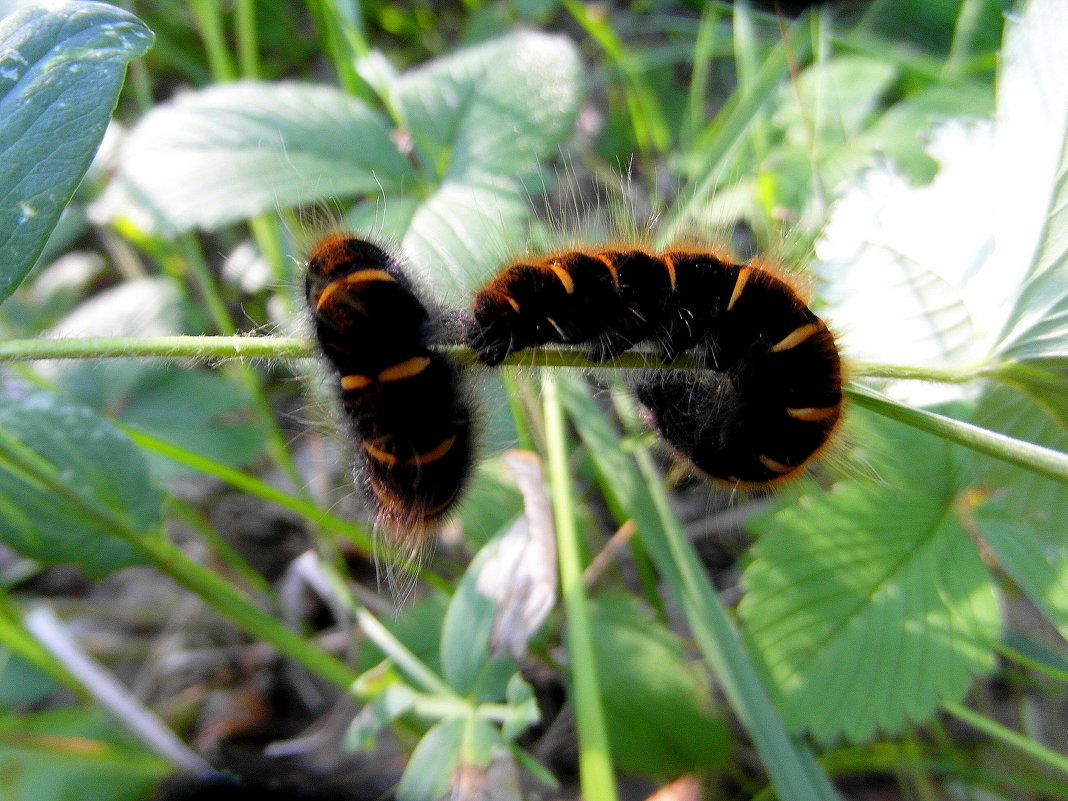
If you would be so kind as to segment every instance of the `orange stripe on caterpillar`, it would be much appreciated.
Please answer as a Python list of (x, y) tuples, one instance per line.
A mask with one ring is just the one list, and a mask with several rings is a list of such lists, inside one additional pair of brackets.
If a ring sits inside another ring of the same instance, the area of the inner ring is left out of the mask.
[(399, 381), (417, 376), (421, 373), (430, 365), (431, 361), (430, 357), (413, 357), (397, 364), (391, 366), (378, 373), (378, 380), (381, 382), (390, 382)]
[(322, 289), (316, 300), (316, 311), (320, 310), (334, 293), (346, 287), (369, 281), (396, 281), (393, 277), (383, 270), (377, 269), (364, 269), (335, 280)]
[(797, 328), (784, 338), (770, 348), (770, 352), (777, 353), (796, 347), (821, 330), (822, 326), (818, 323), (808, 323)]

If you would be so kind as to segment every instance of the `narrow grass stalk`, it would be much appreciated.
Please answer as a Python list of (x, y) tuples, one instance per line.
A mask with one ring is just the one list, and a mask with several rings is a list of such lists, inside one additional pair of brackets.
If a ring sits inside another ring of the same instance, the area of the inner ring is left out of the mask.
[[(80, 763), (98, 768), (102, 766), (121, 768), (124, 773), (161, 779), (167, 774), (173, 772), (173, 764), (147, 751), (92, 738), (39, 733), (7, 728), (0, 721), (0, 748), (51, 756), (65, 764)], [(25, 719), (20, 717), (21, 726), (25, 727)]]
[(636, 67), (631, 54), (619, 39), (609, 23), (589, 11), (584, 3), (573, 0), (561, 0), (564, 7), (602, 49), (605, 54), (625, 78), (628, 109), (636, 139), (642, 151), (647, 153), (651, 150), (664, 153), (670, 145), (671, 135), (660, 103), (640, 70)]
[(144, 555), (153, 566), (199, 596), (216, 610), (255, 637), (271, 644), (283, 654), (345, 690), (356, 680), (356, 674), (337, 658), (310, 643), (258, 608), (227, 581), (192, 560), (170, 542), (160, 537), (148, 536), (132, 527), (128, 522), (84, 496), (61, 480), (56, 472), (44, 468), (41, 460), (29, 457), (22, 449), (11, 447), (0, 437), (0, 455), (23, 475), (54, 494), (59, 502), (68, 504), (104, 526), (115, 536), (131, 545)]
[(247, 560), (217, 532), (213, 526), (191, 505), (176, 498), (170, 498), (170, 507), (203, 541), (217, 560), (219, 561), (250, 590), (264, 597), (273, 605), (277, 605), (278, 598), (271, 584), (249, 564)]
[(341, 29), (343, 23), (337, 6), (329, 0), (308, 0), (307, 4), (319, 30), (320, 38), (326, 43), (327, 52), (337, 74), (339, 83), (346, 92), (370, 101), (375, 98), (356, 70), (353, 56), (359, 51), (352, 49), (363, 47), (363, 53), (370, 49), (358, 34), (350, 31), (347, 37)]
[(686, 172), (697, 184), (686, 202), (676, 206), (671, 216), (665, 219), (658, 234), (658, 242), (663, 243), (675, 241), (690, 222), (696, 210), (704, 206), (713, 192), (722, 185), (728, 160), (743, 140), (751, 125), (759, 121), (761, 109), (778, 93), (783, 77), (788, 71), (787, 54), (799, 64), (808, 57), (810, 45), (806, 20), (802, 17), (794, 22), (786, 38), (768, 53), (754, 77), (748, 92), (737, 91), (733, 93), (713, 120), (699, 135), (685, 158)]
[(277, 218), (266, 215), (258, 215), (249, 220), (249, 227), (261, 255), (267, 264), (272, 280), (279, 289), (276, 293), (286, 313), (292, 313), (295, 307), (293, 295), (286, 283), (288, 279), (280, 233), (280, 224)]
[(1068, 775), (1068, 757), (1050, 749), (1019, 733), (958, 703), (947, 703), (942, 705), (945, 711), (986, 734), (1028, 755), (1046, 765)]
[(236, 42), (241, 75), (248, 79), (258, 79), (260, 75), (260, 69), (255, 0), (235, 0), (234, 6)]
[[(633, 518), (639, 527), (635, 539), (640, 541), (666, 585), (670, 586), (707, 663), (725, 688), (730, 704), (748, 730), (782, 801), (829, 801), (838, 797), (807, 746), (789, 735), (733, 625), (669, 505), (660, 480), (637, 435), (626, 438), (641, 459), (639, 466), (593, 401), (588, 389), (581, 381), (561, 380), (561, 390), (569, 413), (595, 465), (604, 493), (618, 519)], [(620, 389), (613, 395), (630, 434), (640, 428), (631, 405)]]
[(46, 606), (38, 606), (25, 615), (24, 624), (37, 638), (92, 694), (95, 700), (122, 722), (127, 729), (137, 735), (139, 740), (180, 769), (196, 775), (205, 776), (216, 774), (210, 764), (181, 740), (155, 713), (143, 704), (107, 669), (82, 649), (68, 630), (51, 609)]
[(238, 76), (225, 42), (221, 13), (217, 2), (213, 0), (192, 0), (190, 5), (197, 20), (197, 26), (208, 57), (209, 66), (216, 81), (234, 81)]
[(705, 4), (694, 45), (692, 68), (683, 128), (680, 134), (680, 145), (684, 151), (689, 150), (707, 114), (706, 108), (708, 79), (712, 57), (715, 51), (717, 30), (719, 25), (722, 10), (713, 3)]
[(1062, 483), (1068, 485), (1068, 454), (1023, 441), (961, 421), (928, 411), (903, 405), (870, 390), (854, 386), (846, 391), (847, 396), (855, 403), (883, 415), (936, 435), (940, 437)]
[(580, 775), (583, 797), (590, 801), (614, 801), (617, 797), (596, 661), (582, 575), (582, 567), (567, 455), (565, 422), (555, 377), (547, 373), (542, 381), (549, 466), (549, 473), (557, 534), (561, 588), (567, 620), (567, 643), (579, 738)]
[(430, 586), (448, 592), (452, 587), (445, 579), (426, 568), (414, 566), (391, 550), (387, 542), (374, 543), (370, 533), (360, 525), (325, 512), (308, 499), (291, 495), (241, 471), (131, 427), (123, 426), (123, 430), (138, 446), (197, 471), (214, 477), (241, 491), (288, 509), (306, 519), (319, 530), (344, 537), (364, 555), (369, 557), (377, 555), (386, 559), (394, 558), (400, 569), (418, 571), (414, 574)]

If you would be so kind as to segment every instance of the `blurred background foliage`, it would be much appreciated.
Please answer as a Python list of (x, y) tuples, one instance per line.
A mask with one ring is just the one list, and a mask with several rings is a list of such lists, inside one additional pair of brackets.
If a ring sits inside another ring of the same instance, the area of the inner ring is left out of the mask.
[[(90, 84), (48, 82), (47, 62), (27, 59), (0, 88), (6, 168), (0, 169), (0, 223), (15, 233), (3, 250), (0, 335), (6, 343), (0, 423), (0, 796), (20, 800), (148, 798), (170, 766), (100, 709), (26, 622), (26, 611), (47, 603), (93, 655), (201, 753), (250, 777), (283, 774), (357, 798), (477, 797), (481, 781), (508, 797), (640, 798), (687, 773), (713, 798), (1066, 798), (1065, 679), (1068, 675), (1065, 463), (1026, 444), (1068, 451), (1063, 145), (1068, 122), (1062, 11), (1052, 0), (1018, 8), (1000, 0), (804, 4), (533, 1), (400, 2), (164, 0), (121, 4), (137, 18), (88, 3), (37, 13), (26, 3), (0, 2), (4, 41), (18, 55), (48, 39), (51, 55)], [(399, 597), (380, 579), (332, 398), (305, 344), (299, 266), (311, 236), (333, 224), (391, 242), (410, 260), (431, 297), (456, 306), (507, 258), (529, 251), (622, 236), (656, 245), (696, 237), (804, 270), (858, 377), (893, 400), (857, 392), (842, 443), (825, 466), (771, 497), (721, 491), (692, 476), (645, 432), (613, 375), (510, 369), (472, 376), (483, 426), (483, 460), (463, 507)], [(576, 525), (560, 533), (562, 598), (518, 659), (490, 647), (498, 606), (475, 588), (524, 504), (502, 467), (501, 451), (517, 444), (546, 456), (558, 512)], [(20, 341), (56, 337), (122, 338), (74, 360), (28, 361)], [(199, 335), (262, 335), (259, 363), (224, 362)], [(181, 336), (195, 362), (127, 359), (136, 344)], [(73, 8), (99, 17), (81, 40), (64, 21)], [(68, 107), (100, 124), (47, 121)], [(961, 426), (969, 421), (1010, 436), (1008, 445)], [(44, 170), (66, 146), (80, 156)], [(1007, 13), (1023, 18), (1005, 44)]]

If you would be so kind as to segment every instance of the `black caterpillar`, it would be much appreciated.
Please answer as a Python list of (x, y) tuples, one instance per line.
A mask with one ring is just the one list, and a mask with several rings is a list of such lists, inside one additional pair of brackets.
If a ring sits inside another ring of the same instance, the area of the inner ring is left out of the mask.
[(797, 475), (828, 441), (841, 415), (841, 362), (833, 335), (792, 286), (755, 261), (740, 265), (710, 252), (675, 250), (654, 254), (639, 250), (602, 250), (563, 252), (505, 267), (476, 294), (466, 338), (480, 362), (495, 366), (513, 352), (550, 343), (590, 344), (591, 360), (612, 359), (640, 342), (651, 342), (666, 364), (692, 349), (707, 370), (641, 380), (633, 387), (638, 398), (651, 412), (663, 437), (709, 476), (736, 484), (766, 484)]
[(341, 397), (358, 442), (357, 477), (384, 528), (400, 534), (421, 533), (440, 520), (452, 508), (470, 471), (472, 456), (472, 420), (455, 365), (430, 348), (434, 332), (431, 315), (415, 293), (399, 262), (375, 244), (338, 233), (317, 242), (307, 261), (305, 288), (319, 345), (337, 372)]

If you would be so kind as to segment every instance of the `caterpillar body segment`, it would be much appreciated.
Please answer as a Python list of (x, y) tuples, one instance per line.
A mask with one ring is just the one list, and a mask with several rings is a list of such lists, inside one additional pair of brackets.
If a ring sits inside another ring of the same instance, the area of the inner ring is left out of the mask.
[(394, 532), (407, 533), (426, 530), (446, 514), (456, 500), (469, 473), (472, 456), (472, 420), (456, 366), (430, 348), (435, 332), (433, 317), (416, 294), (400, 263), (378, 245), (345, 235), (332, 235), (318, 242), (308, 259), (305, 283), (307, 298), (320, 348), (335, 369), (340, 397), (356, 441), (357, 480), (375, 511), (379, 523)]
[(591, 358), (602, 362), (644, 341), (653, 345), (666, 363), (693, 351), (707, 370), (684, 372), (657, 371), (634, 384), (636, 396), (650, 411), (663, 437), (709, 476), (736, 484), (767, 484), (795, 476), (826, 445), (841, 415), (841, 363), (832, 333), (791, 285), (755, 260), (741, 265), (710, 252), (678, 249), (655, 254), (640, 250), (590, 250), (559, 254), (506, 267), (477, 294), (467, 338), (477, 357), (486, 364), (496, 364), (515, 351), (552, 342), (591, 345)]

